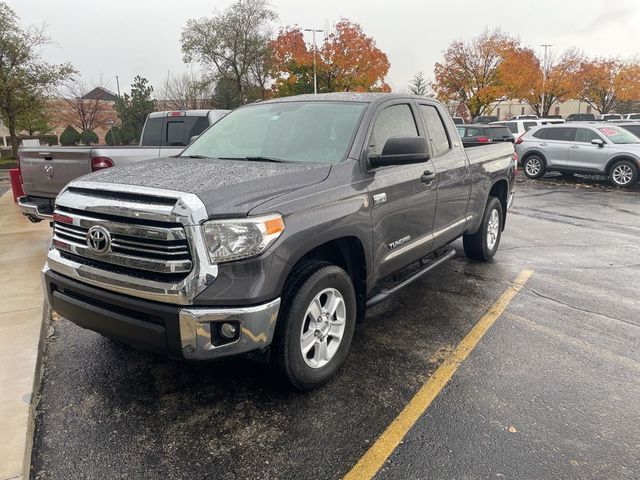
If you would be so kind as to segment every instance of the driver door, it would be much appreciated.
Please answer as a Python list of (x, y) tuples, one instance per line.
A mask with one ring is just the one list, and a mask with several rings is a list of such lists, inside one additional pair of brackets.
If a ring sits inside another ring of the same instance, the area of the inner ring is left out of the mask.
[[(435, 168), (432, 160), (416, 164), (387, 166), (368, 171), (371, 175), (369, 190), (373, 230), (373, 247), (378, 269), (374, 274), (374, 283), (396, 272), (400, 269), (420, 259), (430, 253), (433, 245), (432, 231), (436, 209), (437, 192), (435, 179), (429, 181), (423, 177), (427, 172), (435, 176)], [(375, 118), (368, 137), (366, 154), (380, 154), (388, 138), (400, 137), (426, 136), (415, 105), (408, 101), (396, 101), (382, 104), (375, 113)]]

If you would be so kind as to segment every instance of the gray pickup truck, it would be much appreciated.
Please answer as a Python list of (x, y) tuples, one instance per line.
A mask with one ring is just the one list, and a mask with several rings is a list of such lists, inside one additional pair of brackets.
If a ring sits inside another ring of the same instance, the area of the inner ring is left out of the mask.
[(291, 97), (256, 103), (238, 109), (217, 122), (176, 158), (149, 161), (97, 172), (70, 183), (58, 197), (53, 215), (54, 237), (43, 274), (44, 288), (53, 309), (77, 325), (136, 346), (181, 359), (202, 360), (244, 354), (269, 361), (288, 383), (301, 391), (314, 388), (330, 379), (345, 361), (356, 322), (364, 319), (367, 310), (456, 254), (450, 243), (462, 236), (465, 253), (473, 260), (487, 261), (496, 254), (510, 203), (517, 164), (512, 143), (502, 142), (465, 150), (445, 108), (436, 101), (422, 97), (388, 94), (337, 93)]
[(207, 128), (225, 115), (229, 110), (181, 110), (177, 111), (156, 112), (149, 114), (146, 120), (139, 145), (118, 147), (102, 146), (70, 147), (21, 147), (18, 154), (19, 163), (25, 196), (19, 198), (19, 205), (24, 215), (34, 222), (51, 217), (55, 198), (60, 191), (69, 181), (91, 172), (118, 165), (125, 165), (134, 162), (179, 154), (188, 144), (192, 137), (199, 135)]

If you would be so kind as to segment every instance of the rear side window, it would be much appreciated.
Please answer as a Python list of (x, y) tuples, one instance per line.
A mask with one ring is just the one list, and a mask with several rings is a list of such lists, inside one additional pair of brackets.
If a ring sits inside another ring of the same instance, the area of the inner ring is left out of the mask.
[(532, 136), (539, 139), (546, 139), (546, 133), (549, 129), (542, 128), (532, 133)]
[(510, 132), (514, 134), (518, 133), (518, 127), (516, 122), (508, 122), (504, 124), (509, 130)]
[(572, 142), (575, 140), (576, 128), (548, 128), (545, 137), (548, 141), (549, 140)]
[(189, 117), (167, 117), (166, 134), (163, 145), (168, 146), (185, 146), (189, 144), (191, 137), (201, 134), (208, 126), (208, 119), (204, 116), (193, 116)]
[(596, 139), (602, 140), (602, 137), (595, 132), (589, 129), (583, 128), (578, 128), (575, 139), (576, 142), (589, 143), (593, 140)]
[(640, 125), (620, 125), (621, 127), (630, 132), (634, 135), (638, 137), (640, 137)]
[(141, 141), (141, 146), (160, 146), (161, 142), (162, 134), (163, 117), (154, 117), (152, 118), (147, 118), (144, 128)]
[(523, 125), (525, 132), (538, 125), (537, 122), (525, 122), (527, 121), (523, 122)]
[(428, 133), (431, 143), (434, 155), (444, 155), (450, 148), (449, 139), (443, 122), (436, 108), (429, 105), (420, 105), (420, 109), (424, 117)]
[(409, 104), (399, 104), (385, 108), (376, 119), (369, 142), (370, 152), (374, 154), (381, 154), (386, 141), (390, 138), (405, 137), (415, 137), (419, 136), (416, 124)]

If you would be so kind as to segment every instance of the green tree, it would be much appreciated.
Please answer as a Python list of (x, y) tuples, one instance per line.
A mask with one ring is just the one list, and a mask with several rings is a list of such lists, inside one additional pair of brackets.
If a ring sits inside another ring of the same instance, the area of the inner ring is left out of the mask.
[(81, 142), (85, 145), (89, 145), (98, 143), (99, 139), (96, 133), (91, 130), (85, 130), (81, 132), (80, 137)]
[(65, 129), (60, 136), (60, 144), (64, 146), (68, 146), (77, 145), (80, 140), (80, 134), (76, 129), (69, 125)]
[(105, 143), (108, 145), (121, 145), (122, 143), (121, 135), (120, 130), (118, 126), (114, 125), (109, 130), (105, 136)]
[(225, 99), (234, 101), (228, 106), (235, 107), (265, 96), (267, 92), (266, 84), (268, 80), (269, 67), (269, 41), (271, 34), (270, 24), (278, 18), (266, 0), (238, 0), (223, 12), (210, 18), (190, 19), (182, 32), (181, 43), (184, 62), (195, 61), (203, 65), (213, 77), (224, 83), (221, 89)]
[(140, 76), (136, 76), (132, 85), (130, 94), (125, 93), (124, 95), (116, 100), (114, 107), (122, 124), (121, 134), (123, 143), (125, 143), (125, 131), (127, 142), (139, 142), (143, 127), (148, 114), (157, 110), (157, 103), (151, 96), (153, 92), (153, 88), (149, 83), (147, 79)]
[(422, 71), (416, 73), (410, 82), (408, 88), (410, 93), (414, 95), (425, 96), (429, 93), (429, 86), (426, 80)]
[(51, 131), (52, 129), (49, 122), (49, 113), (46, 108), (44, 99), (34, 99), (26, 109), (19, 114), (16, 120), (16, 127), (18, 132), (26, 131), (29, 136), (34, 136), (38, 133), (41, 134), (45, 134)]
[(13, 10), (4, 2), (0, 2), (0, 113), (7, 126), (12, 147), (12, 152), (15, 158), (19, 146), (18, 131), (18, 125), (19, 117), (25, 113), (36, 100), (42, 98), (60, 83), (73, 75), (75, 71), (70, 64), (51, 64), (41, 60), (38, 48), (49, 43), (49, 39), (46, 35), (43, 28), (23, 28), (19, 23), (19, 19)]

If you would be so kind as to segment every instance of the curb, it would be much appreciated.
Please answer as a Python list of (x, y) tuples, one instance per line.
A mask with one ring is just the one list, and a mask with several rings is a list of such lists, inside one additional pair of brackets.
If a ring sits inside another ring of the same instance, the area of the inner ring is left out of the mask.
[(37, 408), (40, 398), (40, 388), (42, 384), (44, 369), (44, 361), (46, 349), (47, 331), (47, 327), (51, 321), (51, 310), (45, 297), (43, 304), (42, 321), (41, 323), (33, 385), (30, 401), (26, 443), (24, 453), (22, 473), (22, 479), (27, 480), (30, 478), (31, 465), (32, 461), (32, 454), (34, 442)]

